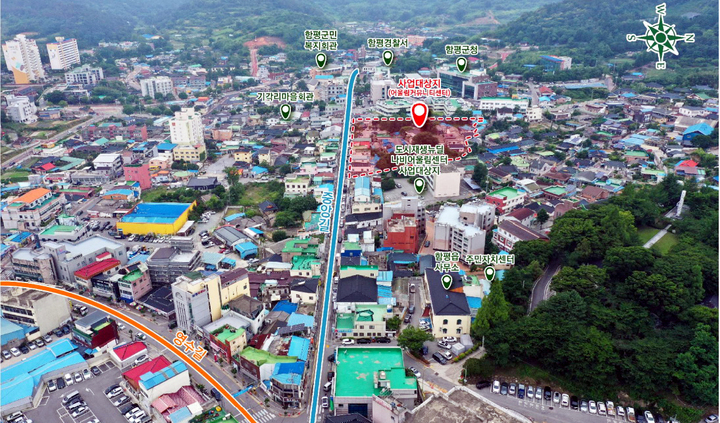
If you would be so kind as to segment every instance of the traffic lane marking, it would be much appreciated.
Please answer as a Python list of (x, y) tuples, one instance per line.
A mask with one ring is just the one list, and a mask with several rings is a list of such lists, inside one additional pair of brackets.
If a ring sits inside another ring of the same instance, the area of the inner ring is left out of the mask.
[(234, 406), (235, 406), (250, 423), (258, 423), (256, 419), (230, 394), (230, 392), (196, 362), (178, 350), (167, 340), (134, 319), (119, 312), (97, 301), (66, 290), (43, 284), (37, 283), (14, 281), (0, 281), (0, 286), (17, 287), (36, 290), (53, 293), (59, 295), (81, 302), (101, 310), (127, 323), (150, 336), (175, 354), (179, 359), (199, 373), (223, 395)]

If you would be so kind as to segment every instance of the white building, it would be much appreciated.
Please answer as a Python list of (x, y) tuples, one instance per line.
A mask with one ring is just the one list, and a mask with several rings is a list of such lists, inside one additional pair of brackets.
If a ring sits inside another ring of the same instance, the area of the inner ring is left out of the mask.
[(436, 198), (443, 198), (459, 196), (460, 194), (460, 187), (464, 171), (462, 169), (450, 164), (442, 166), (439, 174), (427, 176), (424, 177), (429, 187), (432, 191), (432, 195)]
[(11, 121), (16, 122), (25, 123), (27, 124), (36, 122), (38, 119), (36, 114), (37, 108), (34, 103), (30, 101), (29, 97), (25, 96), (6, 95), (4, 98), (7, 105), (6, 113)]
[(187, 333), (194, 331), (202, 336), (202, 327), (221, 317), (221, 296), (220, 277), (216, 274), (204, 279), (199, 272), (190, 272), (179, 277), (171, 286), (178, 327)]
[(102, 68), (98, 67), (92, 67), (89, 65), (85, 65), (65, 73), (65, 77), (66, 83), (70, 85), (74, 84), (87, 85), (96, 85), (100, 80), (104, 79), (104, 73)]
[(372, 81), (370, 89), (371, 93), (371, 101), (375, 102), (388, 99), (388, 89), (396, 87), (397, 85), (394, 80), (388, 79), (382, 80), (376, 80)]
[(531, 122), (535, 122), (543, 120), (542, 119), (542, 109), (537, 106), (533, 106), (529, 108), (528, 107), (526, 117), (527, 121)]
[(175, 112), (175, 116), (170, 121), (170, 125), (171, 139), (172, 143), (182, 145), (189, 145), (204, 144), (202, 119), (200, 113), (195, 111), (194, 108), (183, 108), (180, 112)]
[(142, 96), (148, 96), (154, 98), (156, 93), (159, 93), (165, 95), (173, 93), (173, 82), (169, 77), (165, 76), (159, 76), (154, 78), (144, 79), (140, 81)]
[(96, 172), (108, 175), (114, 178), (123, 173), (123, 162), (121, 154), (109, 153), (104, 153), (99, 155), (92, 161)]
[(12, 40), (8, 40), (2, 47), (7, 68), (13, 73), (16, 84), (26, 84), (44, 79), (45, 75), (36, 41), (31, 39), (27, 39), (25, 35), (19, 34)]
[(340, 96), (346, 96), (347, 85), (342, 82), (334, 80), (325, 81), (321, 80), (317, 85), (315, 89), (315, 94), (319, 100), (326, 101), (330, 101), (332, 100), (337, 101)]
[(433, 249), (445, 251), (457, 251), (463, 256), (470, 254), (483, 254), (486, 237), (486, 230), (490, 229), (494, 223), (495, 215), (495, 206), (479, 202), (471, 202), (459, 207), (452, 203), (447, 203), (441, 207), (434, 223), (434, 230)]
[(484, 111), (491, 110), (496, 110), (502, 108), (508, 108), (513, 109), (518, 106), (520, 112), (526, 112), (528, 107), (529, 103), (528, 99), (516, 99), (497, 97), (484, 97), (480, 99), (479, 109)]
[(2, 293), (2, 303), (1, 307), (3, 318), (18, 324), (37, 327), (39, 331), (27, 337), (32, 340), (57, 328), (71, 319), (69, 302), (63, 297), (46, 292), (16, 288), (11, 288)]
[(79, 51), (76, 39), (65, 39), (62, 37), (56, 37), (56, 42), (47, 44), (47, 49), (50, 61), (51, 69), (56, 70), (66, 70), (72, 67), (72, 65), (81, 63)]

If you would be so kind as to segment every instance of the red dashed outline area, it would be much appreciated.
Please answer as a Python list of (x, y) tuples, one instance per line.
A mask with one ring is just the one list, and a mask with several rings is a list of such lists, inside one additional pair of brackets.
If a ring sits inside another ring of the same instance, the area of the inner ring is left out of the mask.
[[(464, 142), (467, 148), (459, 157), (449, 159), (448, 161), (458, 161), (466, 157), (471, 150), (469, 140), (479, 137), (479, 133), (477, 125), (484, 122), (484, 117), (429, 117), (428, 120), (433, 121), (472, 121), (473, 135), (467, 136)], [(368, 117), (366, 118), (352, 118), (351, 123), (349, 138), (348, 172), (352, 172), (352, 165), (353, 143), (355, 127), (356, 122), (398, 121), (412, 121), (411, 117), (402, 118), (390, 117)], [(391, 168), (379, 169), (375, 171), (362, 173), (355, 175), (350, 175), (353, 179), (358, 177), (369, 176), (398, 170), (397, 165)]]

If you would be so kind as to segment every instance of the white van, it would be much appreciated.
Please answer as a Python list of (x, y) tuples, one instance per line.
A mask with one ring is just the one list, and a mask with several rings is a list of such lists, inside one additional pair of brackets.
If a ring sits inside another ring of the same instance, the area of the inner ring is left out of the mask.
[(77, 397), (80, 397), (80, 395), (78, 391), (77, 390), (72, 392), (71, 392), (65, 396), (64, 397), (62, 401), (63, 405), (68, 403)]
[(332, 382), (328, 382), (324, 384), (323, 389), (325, 393), (330, 392), (330, 391), (332, 387)]

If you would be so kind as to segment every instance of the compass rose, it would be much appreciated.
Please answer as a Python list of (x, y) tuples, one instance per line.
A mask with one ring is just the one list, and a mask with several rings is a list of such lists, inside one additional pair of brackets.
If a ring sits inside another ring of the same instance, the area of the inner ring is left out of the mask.
[(669, 25), (664, 22), (664, 17), (666, 14), (666, 3), (656, 6), (657, 23), (653, 24), (643, 21), (646, 31), (644, 35), (627, 34), (626, 39), (630, 42), (639, 41), (644, 41), (648, 52), (655, 52), (659, 58), (656, 64), (656, 69), (665, 69), (667, 64), (664, 60), (665, 53), (671, 53), (675, 55), (680, 55), (675, 46), (680, 40), (689, 43), (693, 43), (695, 35), (694, 33), (679, 35), (675, 29), (675, 25)]

